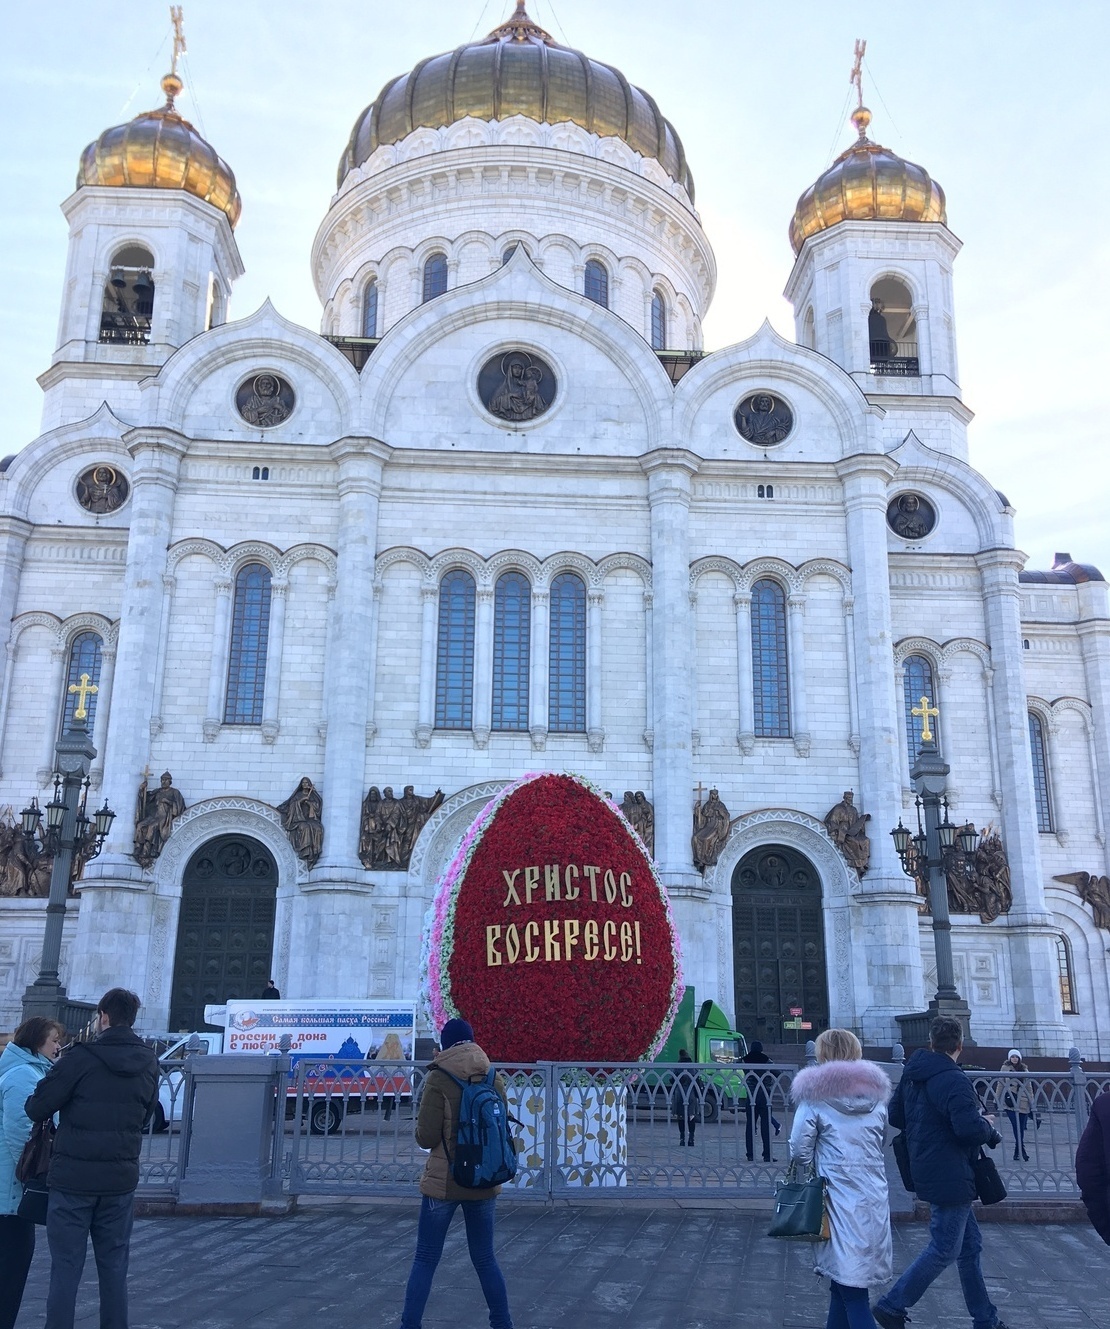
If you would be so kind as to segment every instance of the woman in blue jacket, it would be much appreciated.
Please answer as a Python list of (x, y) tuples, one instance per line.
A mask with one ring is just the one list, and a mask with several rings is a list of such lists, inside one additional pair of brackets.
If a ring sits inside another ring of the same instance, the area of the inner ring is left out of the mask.
[(15, 1169), (33, 1125), (23, 1106), (39, 1081), (53, 1065), (60, 1051), (63, 1032), (61, 1025), (42, 1017), (32, 1017), (20, 1025), (0, 1056), (0, 1329), (14, 1329), (35, 1245), (35, 1225), (31, 1220), (19, 1217), (17, 1212), (22, 1195), (22, 1185), (16, 1180)]

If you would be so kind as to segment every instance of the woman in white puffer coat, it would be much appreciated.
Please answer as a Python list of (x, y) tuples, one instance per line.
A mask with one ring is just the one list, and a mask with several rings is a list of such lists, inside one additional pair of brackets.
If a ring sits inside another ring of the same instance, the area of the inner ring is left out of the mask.
[(818, 1065), (799, 1072), (790, 1090), (797, 1109), (790, 1138), (790, 1157), (807, 1165), (814, 1161), (817, 1173), (826, 1179), (830, 1240), (814, 1243), (815, 1270), (832, 1281), (827, 1329), (875, 1329), (867, 1289), (888, 1282), (892, 1275), (892, 1244), (884, 1153), (888, 1103), (892, 1087), (887, 1074), (876, 1064), (863, 1061), (861, 1044), (849, 1030), (831, 1029), (820, 1034), (816, 1043)]

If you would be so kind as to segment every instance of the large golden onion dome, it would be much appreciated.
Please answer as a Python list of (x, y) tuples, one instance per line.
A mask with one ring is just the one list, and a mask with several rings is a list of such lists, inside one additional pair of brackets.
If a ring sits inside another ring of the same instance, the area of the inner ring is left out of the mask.
[(559, 44), (527, 16), (523, 0), (518, 0), (513, 16), (482, 40), (424, 60), (415, 69), (390, 81), (357, 119), (338, 170), (338, 185), (380, 146), (397, 143), (417, 128), (441, 128), (470, 116), (482, 120), (503, 120), (518, 114), (547, 125), (570, 121), (602, 137), (618, 137), (643, 156), (653, 158), (693, 197), (693, 183), (678, 134), (646, 92), (630, 84), (621, 71)]
[(83, 151), (77, 176), (77, 187), (94, 186), (178, 189), (190, 193), (224, 212), (233, 228), (241, 214), (241, 202), (233, 172), (195, 128), (176, 111), (174, 101), (184, 85), (175, 73), (165, 75), (161, 85), (167, 98), (164, 108), (142, 113), (126, 124), (109, 128)]
[(904, 159), (866, 137), (872, 113), (861, 104), (850, 116), (858, 132), (858, 140), (833, 163), (799, 199), (790, 226), (790, 241), (796, 255), (807, 238), (846, 220), (878, 220), (947, 223), (944, 192), (922, 167)]

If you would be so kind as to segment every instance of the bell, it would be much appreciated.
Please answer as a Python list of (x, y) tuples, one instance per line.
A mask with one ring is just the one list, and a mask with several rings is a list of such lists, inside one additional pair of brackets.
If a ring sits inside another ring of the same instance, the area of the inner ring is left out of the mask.
[(153, 283), (149, 272), (144, 271), (139, 274), (134, 283), (134, 288), (136, 292), (141, 294), (153, 290)]
[(126, 277), (122, 269), (117, 268), (113, 270), (111, 277), (111, 284), (118, 289), (124, 289), (127, 284)]

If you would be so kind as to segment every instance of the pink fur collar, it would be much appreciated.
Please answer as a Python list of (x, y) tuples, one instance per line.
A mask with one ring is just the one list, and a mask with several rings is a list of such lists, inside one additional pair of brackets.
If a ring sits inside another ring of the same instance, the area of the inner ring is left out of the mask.
[(846, 1102), (870, 1102), (875, 1104), (888, 1102), (892, 1092), (891, 1082), (885, 1071), (874, 1062), (859, 1061), (833, 1061), (804, 1069), (795, 1078), (791, 1087), (791, 1097), (795, 1103)]

